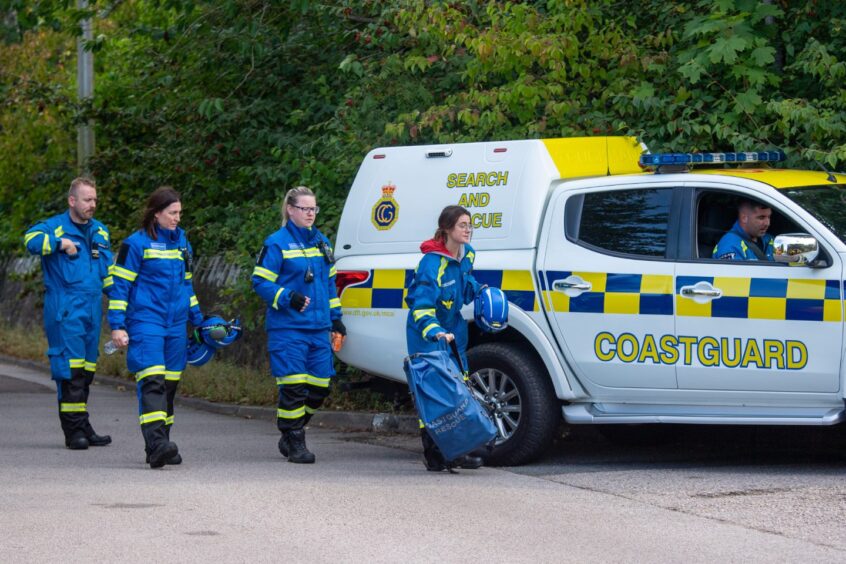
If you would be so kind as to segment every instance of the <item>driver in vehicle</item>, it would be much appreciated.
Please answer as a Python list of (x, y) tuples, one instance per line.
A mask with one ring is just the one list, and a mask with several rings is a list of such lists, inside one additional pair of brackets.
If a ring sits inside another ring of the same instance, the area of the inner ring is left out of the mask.
[(750, 200), (742, 200), (738, 206), (738, 218), (731, 229), (720, 240), (713, 250), (713, 258), (720, 260), (749, 261), (774, 261), (774, 237), (767, 233), (771, 221), (772, 209), (767, 205)]

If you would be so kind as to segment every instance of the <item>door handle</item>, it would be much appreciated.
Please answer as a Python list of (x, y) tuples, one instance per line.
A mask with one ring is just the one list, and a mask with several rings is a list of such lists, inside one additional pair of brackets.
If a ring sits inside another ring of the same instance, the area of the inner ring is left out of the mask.
[(681, 295), (686, 296), (721, 297), (721, 291), (717, 289), (703, 289), (692, 287), (686, 287), (681, 289)]
[(679, 293), (682, 297), (693, 300), (695, 303), (704, 304), (722, 297), (722, 291), (718, 288), (716, 288), (706, 281), (701, 281), (691, 286), (684, 286), (679, 289)]
[(564, 280), (565, 281), (556, 281), (553, 285), (553, 289), (561, 291), (572, 289), (572, 290), (587, 291), (591, 289), (591, 284), (583, 282), (568, 281)]

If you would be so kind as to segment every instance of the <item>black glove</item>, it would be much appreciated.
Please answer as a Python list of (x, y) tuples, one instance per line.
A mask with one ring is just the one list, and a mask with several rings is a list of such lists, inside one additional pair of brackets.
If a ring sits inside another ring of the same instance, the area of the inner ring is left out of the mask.
[(341, 334), (342, 336), (346, 336), (346, 329), (344, 325), (340, 319), (334, 319), (332, 322), (332, 331)]
[(297, 311), (301, 311), (306, 304), (306, 296), (298, 292), (294, 291), (292, 294), (290, 302), (290, 306)]

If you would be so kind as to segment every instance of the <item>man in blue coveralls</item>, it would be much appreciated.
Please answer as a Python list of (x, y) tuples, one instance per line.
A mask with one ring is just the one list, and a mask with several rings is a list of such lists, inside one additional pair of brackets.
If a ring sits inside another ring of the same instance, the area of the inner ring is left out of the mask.
[(772, 214), (772, 209), (768, 206), (759, 202), (748, 200), (742, 200), (738, 207), (738, 218), (730, 230), (720, 239), (713, 252), (713, 258), (723, 260), (748, 261), (773, 261), (774, 245), (774, 237), (766, 232), (769, 228)]
[(68, 195), (68, 211), (37, 223), (27, 230), (24, 240), (29, 254), (40, 255), (45, 289), (44, 310), (44, 325), (49, 347), (47, 352), (50, 362), (51, 374), (57, 385), (59, 416), (67, 447), (74, 450), (83, 450), (91, 446), (105, 446), (111, 442), (110, 436), (97, 435), (89, 422), (87, 402), (96, 367), (102, 312), (101, 294), (112, 284), (107, 271), (111, 263), (110, 241), (108, 229), (93, 217), (98, 202), (94, 180), (78, 178), (72, 181)]

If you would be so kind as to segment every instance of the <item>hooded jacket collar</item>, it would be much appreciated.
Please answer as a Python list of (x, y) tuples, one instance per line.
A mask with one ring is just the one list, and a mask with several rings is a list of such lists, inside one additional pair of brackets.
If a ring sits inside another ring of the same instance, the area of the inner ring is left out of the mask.
[(442, 241), (434, 239), (426, 240), (420, 245), (420, 249), (423, 254), (428, 254), (432, 253), (441, 255), (447, 258), (459, 261), (464, 257), (464, 245), (461, 245), (458, 256), (457, 257), (451, 254), (444, 243)]

